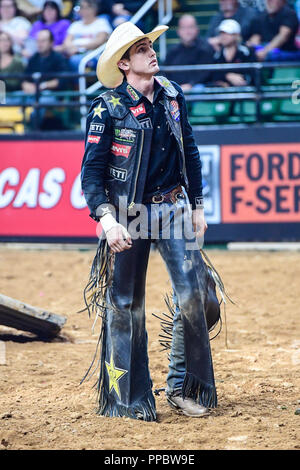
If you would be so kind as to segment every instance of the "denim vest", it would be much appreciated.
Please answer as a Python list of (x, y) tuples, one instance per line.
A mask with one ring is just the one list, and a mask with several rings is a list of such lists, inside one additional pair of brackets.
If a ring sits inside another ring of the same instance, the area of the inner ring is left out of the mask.
[[(100, 95), (104, 101), (113, 123), (113, 134), (111, 150), (105, 186), (110, 203), (117, 207), (119, 204), (119, 197), (122, 197), (122, 207), (124, 203), (129, 211), (135, 204), (142, 203), (151, 144), (152, 135), (153, 129), (146, 129), (138, 120), (133, 113), (122, 101), (122, 97), (114, 90), (109, 90)], [(187, 190), (188, 187), (185, 166), (185, 162), (179, 106), (176, 99), (178, 92), (170, 82), (164, 77), (155, 77), (163, 87), (163, 102), (166, 118), (170, 128), (170, 132), (174, 135), (180, 155), (180, 177)]]

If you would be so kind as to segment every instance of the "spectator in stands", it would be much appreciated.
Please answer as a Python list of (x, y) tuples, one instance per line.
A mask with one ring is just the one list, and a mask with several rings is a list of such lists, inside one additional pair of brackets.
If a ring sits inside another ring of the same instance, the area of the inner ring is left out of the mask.
[[(15, 54), (13, 50), (13, 43), (12, 39), (8, 33), (4, 32), (0, 32), (0, 73), (15, 74), (22, 74), (24, 70), (24, 66), (20, 57)], [(21, 80), (19, 79), (8, 78), (5, 82), (5, 87), (8, 92), (20, 90), (21, 86)]]
[(251, 33), (252, 23), (256, 17), (257, 13), (255, 9), (250, 7), (244, 7), (240, 6), (238, 0), (219, 0), (220, 6), (220, 12), (213, 16), (209, 24), (207, 32), (207, 38), (210, 44), (217, 50), (221, 47), (219, 32), (218, 28), (221, 23), (224, 19), (234, 19), (240, 24), (241, 28), (241, 33), (243, 41), (245, 41), (249, 39)]
[[(115, 2), (112, 0), (98, 0), (101, 12), (105, 14), (109, 15), (112, 26), (115, 28), (117, 25), (129, 20), (143, 5), (145, 3), (143, 0), (129, 1), (124, 1), (123, 3)], [(151, 10), (147, 12), (147, 15), (151, 14)]]
[(28, 36), (31, 28), (31, 24), (28, 19), (21, 16), (16, 3), (16, 0), (0, 0), (0, 30), (8, 33), (12, 37), (13, 43), (13, 48), (15, 53), (22, 53), (24, 48), (26, 39)]
[(108, 21), (102, 17), (101, 18), (97, 17), (98, 11), (98, 5), (96, 0), (81, 0), (80, 5), (80, 15), (82, 19), (71, 24), (67, 32), (67, 36), (63, 44), (62, 49), (70, 58), (70, 64), (73, 70), (78, 70), (78, 66), (83, 54), (90, 50), (96, 49), (105, 42), (112, 31), (112, 29)]
[[(180, 39), (180, 43), (168, 52), (164, 65), (189, 65), (208, 64), (213, 62), (213, 50), (206, 40), (199, 37), (199, 28), (193, 15), (185, 14), (179, 19), (177, 33)], [(203, 71), (197, 71), (193, 72), (187, 71), (183, 71), (179, 72), (167, 72), (166, 74), (169, 79), (177, 82), (181, 87), (185, 91), (191, 90), (196, 85), (208, 83), (211, 77), (211, 72)]]
[[(55, 74), (63, 72), (69, 71), (65, 58), (60, 53), (53, 50), (54, 44), (54, 38), (52, 32), (47, 29), (40, 31), (37, 35), (37, 52), (31, 57), (25, 70), (25, 74), (33, 74), (38, 72), (42, 74), (53, 73)], [(53, 92), (63, 90), (66, 86), (67, 80), (55, 77), (43, 78), (42, 79), (38, 86), (41, 93), (39, 97), (39, 103), (44, 104), (53, 104), (57, 103), (57, 99)], [(28, 78), (22, 82), (22, 88), (25, 95), (30, 95), (25, 99), (26, 104), (30, 104), (34, 103), (36, 96), (31, 96), (36, 94), (37, 90), (37, 85), (33, 79)], [(33, 124), (38, 115), (42, 125), (46, 114), (47, 108), (38, 108), (40, 109), (35, 109), (31, 116), (31, 124)]]
[(286, 0), (266, 0), (266, 11), (259, 14), (252, 27), (252, 34), (247, 44), (255, 47), (257, 58), (261, 61), (269, 60), (274, 61), (287, 60), (300, 60), (300, 54), (295, 45), (295, 39), (299, 24), (296, 12), (286, 4)]
[[(253, 49), (241, 44), (241, 28), (238, 22), (229, 18), (228, 20), (223, 20), (219, 27), (219, 32), (221, 47), (220, 51), (216, 51), (214, 57), (214, 62), (218, 64), (230, 64), (241, 63), (256, 62), (256, 57), (255, 52)], [(227, 87), (230, 86), (244, 86), (253, 84), (254, 78), (253, 72), (249, 71), (237, 72), (228, 72), (220, 70), (220, 71), (214, 73), (215, 85)]]
[[(47, 29), (40, 31), (37, 35), (37, 52), (31, 57), (25, 70), (25, 74), (33, 74), (39, 71), (41, 74), (65, 72), (69, 70), (67, 64), (66, 60), (60, 53), (53, 50), (54, 42), (54, 38), (52, 32)], [(48, 90), (60, 90), (64, 88), (65, 84), (65, 80), (56, 78), (50, 78), (41, 81), (39, 87), (41, 91)], [(32, 94), (36, 93), (36, 85), (33, 79), (27, 79), (22, 84), (23, 91), (27, 94)]]
[(30, 38), (36, 39), (37, 33), (43, 29), (48, 29), (52, 32), (54, 39), (54, 50), (58, 51), (62, 50), (62, 45), (66, 37), (68, 29), (70, 25), (70, 21), (66, 19), (61, 19), (61, 13), (60, 8), (57, 2), (53, 0), (46, 0), (43, 6), (42, 14), (40, 19), (34, 23), (30, 32)]
[[(35, 18), (37, 15), (42, 13), (43, 8), (45, 0), (17, 0), (19, 9), (24, 15), (25, 16), (30, 19)], [(63, 0), (55, 0), (55, 1), (61, 10), (63, 7)]]
[(113, 19), (112, 23), (114, 28), (120, 24), (124, 22), (129, 21), (132, 16), (140, 9), (145, 2), (143, 0), (131, 1), (126, 1), (126, 0), (122, 3), (116, 3), (112, 2), (112, 11)]

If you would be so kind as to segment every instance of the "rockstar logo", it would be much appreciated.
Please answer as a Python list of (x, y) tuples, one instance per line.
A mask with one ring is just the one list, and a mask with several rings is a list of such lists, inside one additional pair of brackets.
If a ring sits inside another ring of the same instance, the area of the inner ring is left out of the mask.
[(113, 358), (113, 353), (111, 353), (110, 363), (109, 363), (105, 361), (106, 366), (109, 378), (109, 393), (114, 389), (117, 394), (119, 398), (121, 398), (119, 386), (119, 380), (129, 371), (115, 367), (114, 361)]
[(166, 88), (170, 87), (170, 82), (168, 80), (163, 77), (159, 77), (159, 78), (158, 80), (156, 76), (157, 81), (164, 87)]
[(102, 116), (102, 112), (106, 110), (106, 108), (102, 108), (102, 107), (100, 103), (98, 106), (94, 108), (94, 113), (93, 117), (98, 116), (101, 120)]
[(112, 103), (113, 107), (114, 110), (117, 105), (121, 106), (120, 99), (122, 98), (119, 98), (112, 96), (110, 101), (108, 102), (111, 103)]

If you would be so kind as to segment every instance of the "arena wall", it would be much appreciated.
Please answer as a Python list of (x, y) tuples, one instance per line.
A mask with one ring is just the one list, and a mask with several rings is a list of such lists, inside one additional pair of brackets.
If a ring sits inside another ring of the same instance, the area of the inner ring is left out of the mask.
[[(234, 241), (294, 241), (300, 239), (300, 126), (269, 125), (246, 128), (194, 128), (195, 137), (198, 145), (203, 165), (203, 176), (206, 213), (209, 229), (206, 236), (206, 243), (220, 243)], [(80, 167), (84, 149), (83, 136), (78, 134), (54, 133), (20, 136), (0, 136), (0, 240), (5, 241), (68, 241), (87, 242), (96, 240), (96, 223), (88, 217), (89, 212), (81, 192), (80, 181)]]

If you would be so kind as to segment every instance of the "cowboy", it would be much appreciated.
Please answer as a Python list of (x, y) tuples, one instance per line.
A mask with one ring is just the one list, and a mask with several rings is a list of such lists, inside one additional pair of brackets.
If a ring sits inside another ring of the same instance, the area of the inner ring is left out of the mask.
[[(201, 162), (188, 119), (183, 92), (177, 84), (157, 75), (159, 68), (153, 42), (167, 30), (168, 26), (158, 26), (147, 35), (129, 21), (117, 27), (111, 35), (97, 64), (97, 77), (107, 90), (94, 100), (87, 117), (85, 152), (82, 164), (82, 189), (93, 219), (100, 221), (103, 231), (92, 269), (89, 287), (94, 304), (102, 313), (100, 368), (98, 384), (100, 415), (115, 417), (125, 416), (146, 421), (156, 421), (156, 409), (148, 364), (147, 337), (145, 326), (145, 280), (151, 244), (155, 243), (167, 266), (173, 287), (176, 309), (173, 326), (173, 336), (166, 392), (167, 403), (187, 416), (196, 417), (206, 416), (217, 404), (216, 392), (207, 325), (204, 314), (207, 278), (204, 263), (199, 250), (194, 248), (195, 240), (202, 238), (206, 229), (202, 192)], [(184, 228), (178, 237), (175, 233), (183, 224)], [(145, 216), (139, 218), (138, 211)], [(134, 229), (139, 225), (140, 231)]]

